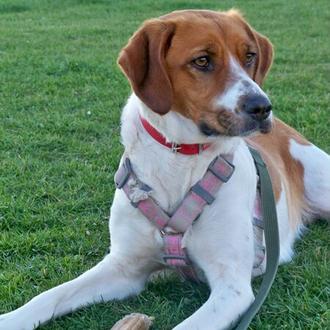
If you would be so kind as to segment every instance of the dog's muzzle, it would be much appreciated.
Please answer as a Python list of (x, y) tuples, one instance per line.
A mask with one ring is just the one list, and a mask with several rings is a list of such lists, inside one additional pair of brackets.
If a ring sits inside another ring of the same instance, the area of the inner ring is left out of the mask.
[(253, 119), (260, 122), (266, 120), (269, 116), (271, 112), (272, 108), (272, 106), (269, 100), (266, 96), (258, 94), (251, 94), (247, 96), (243, 99), (242, 106), (242, 111)]

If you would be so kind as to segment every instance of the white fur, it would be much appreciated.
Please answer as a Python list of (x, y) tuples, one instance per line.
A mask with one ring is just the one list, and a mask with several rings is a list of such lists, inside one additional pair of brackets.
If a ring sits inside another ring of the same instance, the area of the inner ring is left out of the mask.
[(208, 137), (202, 134), (198, 128), (192, 120), (185, 117), (176, 112), (171, 111), (166, 114), (162, 116), (148, 109), (133, 93), (131, 98), (133, 98), (135, 103), (138, 103), (139, 105), (141, 115), (156, 127), (158, 131), (162, 133), (166, 138), (168, 142), (175, 142), (179, 144), (186, 143), (207, 143), (212, 141), (216, 141), (214, 137)]
[(242, 79), (240, 79), (234, 83), (230, 86), (228, 86), (222, 94), (217, 98), (216, 102), (216, 106), (220, 108), (224, 108), (230, 111), (234, 112), (237, 107), (239, 99), (244, 95), (246, 95), (247, 92)]
[(257, 83), (253, 81), (237, 62), (232, 58), (230, 60), (230, 70), (231, 74), (230, 79), (228, 79), (227, 85), (224, 92), (216, 98), (215, 103), (216, 107), (220, 108), (224, 108), (230, 111), (234, 112), (236, 110), (239, 101), (242, 96), (247, 95), (251, 93), (258, 94), (268, 99), (267, 95), (264, 92), (258, 85)]
[(304, 145), (297, 143), (293, 138), (290, 142), (290, 150), (292, 157), (300, 162), (304, 168), (304, 181), (306, 198), (309, 205), (315, 216), (319, 216), (330, 219), (330, 156), (314, 145)]
[(293, 249), (292, 249), (295, 238), (296, 240), (296, 235), (294, 231), (290, 228), (289, 219), (289, 213), (286, 193), (282, 183), (280, 198), (277, 203), (277, 213), (278, 219), (282, 219), (279, 222), (279, 233), (281, 245), (280, 246), (280, 254), (279, 263), (283, 263), (291, 261), (293, 254)]
[[(174, 329), (178, 330), (225, 329), (246, 310), (254, 299), (251, 287), (251, 280), (254, 255), (252, 221), (252, 213), (256, 190), (256, 174), (252, 158), (244, 141), (240, 138), (218, 138), (212, 142), (212, 146), (199, 155), (187, 156), (173, 153), (150, 137), (143, 128), (139, 119), (139, 112), (146, 118), (172, 142), (202, 143), (210, 140), (200, 134), (197, 128), (190, 120), (172, 112), (162, 117), (151, 112), (133, 95), (125, 106), (122, 117), (122, 140), (125, 147), (124, 157), (129, 157), (134, 170), (140, 179), (153, 188), (151, 194), (166, 211), (172, 212), (193, 184), (202, 177), (208, 165), (217, 154), (231, 152), (234, 156), (235, 171), (229, 182), (220, 189), (213, 204), (206, 207), (197, 222), (185, 233), (184, 244), (195, 266), (201, 269), (211, 289), (210, 297), (201, 308)], [(111, 210), (110, 224), (111, 240), (111, 253), (99, 264), (79, 277), (43, 293), (13, 312), (0, 316), (0, 330), (30, 329), (54, 317), (68, 313), (82, 306), (96, 302), (123, 298), (141, 291), (146, 281), (153, 272), (162, 268), (162, 239), (158, 230), (137, 209), (132, 206), (122, 190), (116, 190)], [(284, 189), (277, 207), (280, 224), (281, 248), (281, 260), (285, 261), (291, 258), (292, 252), (291, 248), (293, 239), (288, 224), (288, 209)], [(290, 151), (300, 159), (306, 158), (312, 154), (314, 149), (308, 149), (306, 156), (294, 143)], [(306, 182), (316, 178), (306, 165)], [(320, 173), (329, 179), (329, 171)], [(329, 159), (324, 155), (324, 160), (329, 166)], [(322, 169), (327, 167), (321, 164)]]

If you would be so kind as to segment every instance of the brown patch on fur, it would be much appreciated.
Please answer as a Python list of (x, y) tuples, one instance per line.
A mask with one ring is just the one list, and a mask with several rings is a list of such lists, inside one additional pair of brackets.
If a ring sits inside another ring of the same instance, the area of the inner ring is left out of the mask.
[[(145, 22), (139, 30), (135, 33), (119, 56), (118, 63), (128, 78), (135, 93), (147, 106), (157, 113), (164, 114), (171, 109), (191, 119), (198, 125), (202, 120), (223, 135), (239, 135), (243, 119), (233, 112), (229, 114), (227, 110), (217, 108), (214, 103), (215, 99), (232, 83), (232, 73), (229, 66), (229, 61), (231, 57), (237, 61), (252, 79), (261, 84), (271, 64), (272, 58), (272, 46), (269, 41), (251, 28), (237, 11), (221, 12), (202, 10), (185, 10), (171, 13), (156, 19)], [(202, 56), (207, 56), (210, 60), (211, 65), (209, 70), (203, 71), (193, 65), (193, 60)], [(256, 62), (249, 66), (245, 66), (247, 50), (258, 54)]]
[(289, 209), (291, 226), (294, 228), (298, 225), (301, 218), (301, 210), (305, 209), (304, 194), (304, 184), (303, 179), (304, 173), (304, 169), (301, 163), (292, 158), (289, 148), (290, 148), (290, 140), (293, 139), (300, 144), (307, 145), (311, 144), (296, 131), (278, 119), (274, 119), (274, 125), (272, 131), (268, 134), (261, 134), (254, 137), (246, 138), (247, 143), (260, 151), (267, 165), (272, 181), (276, 200), (278, 201), (280, 197), (282, 186), (285, 190)]
[(273, 47), (269, 39), (259, 33), (253, 29), (249, 26), (240, 12), (236, 10), (232, 9), (232, 10), (228, 11), (228, 15), (241, 22), (242, 26), (244, 24), (248, 34), (249, 34), (250, 38), (255, 39), (258, 48), (258, 52), (259, 56), (257, 58), (258, 63), (255, 70), (253, 74), (253, 79), (261, 86), (272, 64), (273, 58)]
[(140, 99), (153, 110), (161, 114), (167, 113), (171, 109), (173, 98), (172, 87), (167, 72), (165, 60), (165, 56), (173, 35), (175, 27), (173, 24), (169, 23), (166, 24), (159, 20), (151, 20), (144, 23), (144, 25), (133, 35), (128, 44), (121, 52), (118, 59), (118, 63), (130, 82), (133, 90)]

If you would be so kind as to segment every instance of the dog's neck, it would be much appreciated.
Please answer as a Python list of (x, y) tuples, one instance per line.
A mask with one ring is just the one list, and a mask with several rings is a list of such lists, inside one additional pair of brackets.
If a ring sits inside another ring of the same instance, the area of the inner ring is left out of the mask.
[[(122, 126), (121, 131), (122, 142), (125, 148), (123, 158), (129, 157), (133, 166), (135, 172), (139, 179), (153, 188), (155, 198), (162, 208), (171, 213), (177, 207), (177, 203), (181, 201), (191, 186), (199, 180), (204, 174), (211, 161), (219, 154), (234, 153), (244, 141), (240, 138), (223, 138), (219, 137), (211, 141), (200, 133), (196, 125), (191, 121), (175, 113), (169, 113), (163, 116), (155, 115), (141, 103), (134, 94), (129, 99), (123, 111), (121, 121)], [(172, 142), (181, 143), (212, 143), (211, 146), (199, 154), (189, 155), (185, 155), (178, 153), (174, 153), (168, 148), (158, 143), (154, 138), (150, 136), (141, 123), (140, 116), (145, 118), (167, 138)]]
[[(145, 139), (150, 140), (150, 136), (146, 138), (147, 133), (141, 124), (139, 116), (141, 116), (145, 119), (165, 137), (167, 142), (179, 144), (211, 144), (211, 149), (219, 154), (230, 153), (234, 152), (238, 144), (238, 138), (226, 137), (209, 137), (204, 135), (193, 121), (183, 116), (176, 112), (171, 111), (162, 116), (152, 111), (143, 104), (136, 95), (132, 94), (125, 107), (122, 116), (122, 131), (121, 129), (122, 140), (126, 151), (131, 150), (136, 143), (141, 139)], [(157, 146), (157, 142), (155, 141), (155, 146)]]

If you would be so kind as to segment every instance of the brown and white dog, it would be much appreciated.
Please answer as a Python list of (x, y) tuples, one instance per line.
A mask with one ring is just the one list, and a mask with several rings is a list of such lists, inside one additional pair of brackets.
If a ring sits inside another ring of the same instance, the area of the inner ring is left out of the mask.
[[(253, 30), (237, 11), (220, 12), (187, 10), (176, 12), (145, 22), (121, 52), (118, 62), (132, 86), (133, 93), (123, 111), (121, 135), (125, 148), (124, 157), (129, 157), (138, 177), (153, 189), (151, 194), (161, 207), (169, 213), (175, 209), (192, 185), (203, 176), (210, 162), (219, 154), (232, 154), (235, 171), (230, 181), (219, 190), (214, 203), (206, 207), (200, 217), (184, 235), (184, 245), (195, 268), (201, 269), (211, 290), (210, 296), (203, 306), (187, 319), (174, 329), (225, 329), (242, 314), (254, 300), (251, 284), (252, 270), (255, 256), (252, 224), (251, 220), (257, 185), (255, 167), (247, 146), (251, 144), (261, 152), (270, 170), (276, 198), (280, 236), (280, 263), (287, 262), (293, 257), (292, 245), (304, 223), (316, 217), (330, 218), (330, 157), (271, 114), (271, 103), (260, 87), (272, 63), (272, 46), (268, 39)], [(96, 302), (120, 299), (139, 293), (152, 273), (162, 268), (163, 242), (160, 232), (138, 209), (133, 207), (122, 190), (116, 189), (110, 217), (111, 251), (99, 264), (76, 279), (42, 293), (17, 310), (0, 316), (0, 330), (32, 329), (50, 319)], [(207, 149), (196, 155), (174, 153), (154, 140), (141, 125), (141, 115), (169, 141), (178, 144), (210, 144)], [(269, 133), (250, 136), (254, 132)]]

